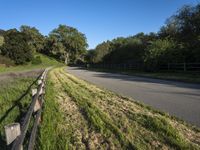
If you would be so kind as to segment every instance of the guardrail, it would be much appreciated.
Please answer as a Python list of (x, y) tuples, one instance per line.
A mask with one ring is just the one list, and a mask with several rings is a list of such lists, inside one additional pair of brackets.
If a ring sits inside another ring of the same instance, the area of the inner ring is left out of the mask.
[(42, 107), (44, 102), (45, 86), (45, 82), (47, 73), (50, 68), (46, 68), (38, 80), (38, 85), (37, 89), (32, 89), (32, 100), (29, 107), (27, 112), (24, 118), (22, 123), (13, 123), (6, 126), (5, 127), (5, 132), (7, 145), (11, 147), (12, 150), (22, 150), (23, 148), (23, 144), (27, 133), (31, 118), (33, 117), (34, 118), (34, 122), (31, 133), (30, 138), (28, 144), (28, 150), (33, 150), (34, 148), (36, 137), (38, 125), (40, 124), (41, 119)]

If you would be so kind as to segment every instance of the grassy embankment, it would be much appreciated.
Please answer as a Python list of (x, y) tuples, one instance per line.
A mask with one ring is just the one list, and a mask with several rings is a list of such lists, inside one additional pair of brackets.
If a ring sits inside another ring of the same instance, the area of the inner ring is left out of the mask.
[(175, 81), (179, 81), (193, 83), (200, 83), (200, 72), (188, 72), (178, 71), (174, 72), (172, 71), (152, 72), (137, 71), (133, 70), (114, 69), (110, 69), (94, 68), (89, 68), (89, 70), (104, 72), (119, 73), (129, 75), (144, 77), (148, 77), (158, 79), (171, 80)]
[(0, 148), (1, 150), (6, 149), (7, 149), (6, 145), (5, 140), (4, 126), (15, 122), (21, 122), (22, 117), (26, 112), (31, 101), (31, 93), (30, 88), (36, 86), (34, 80), (35, 82), (36, 78), (30, 77), (26, 78), (18, 78), (14, 80), (8, 81), (1, 83), (0, 84)]
[(48, 66), (52, 66), (63, 65), (63, 64), (50, 57), (43, 55), (38, 53), (38, 54), (35, 55), (35, 57), (38, 56), (40, 56), (41, 60), (41, 63), (36, 65), (32, 64), (31, 62), (25, 65), (22, 65), (10, 67), (0, 66), (0, 73), (10, 72), (14, 72), (26, 70), (38, 69), (42, 68), (41, 69), (48, 67)]
[(38, 139), (39, 143), (37, 144), (38, 148), (43, 150), (56, 149), (200, 149), (200, 130), (174, 118), (166, 114), (162, 113), (128, 98), (120, 96), (116, 94), (99, 88), (75, 77), (67, 73), (61, 68), (53, 69), (49, 74), (46, 93), (45, 107), (43, 114), (43, 121), (40, 130), (40, 135)]

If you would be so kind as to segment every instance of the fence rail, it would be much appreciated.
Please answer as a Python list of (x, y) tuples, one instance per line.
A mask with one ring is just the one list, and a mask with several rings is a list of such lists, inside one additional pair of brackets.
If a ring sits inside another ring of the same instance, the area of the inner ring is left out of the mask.
[[(161, 65), (160, 65), (158, 69), (160, 70), (177, 71), (200, 71), (200, 63), (167, 63), (169, 64)], [(113, 69), (130, 70), (140, 70), (144, 69), (144, 65), (142, 64), (137, 63), (135, 64), (89, 64), (88, 68), (89, 67), (98, 68)]]
[(28, 150), (33, 150), (34, 148), (37, 131), (37, 129), (41, 119), (42, 105), (43, 107), (44, 99), (43, 99), (45, 92), (45, 82), (47, 73), (50, 68), (46, 68), (48, 69), (45, 69), (38, 80), (38, 85), (37, 89), (32, 89), (32, 100), (30, 104), (27, 112), (21, 124), (17, 123), (13, 123), (6, 126), (5, 127), (5, 133), (6, 137), (7, 145), (11, 145), (11, 149), (14, 150), (22, 150), (23, 148), (23, 144), (29, 127), (30, 121), (33, 115), (34, 121), (30, 137), (28, 144)]

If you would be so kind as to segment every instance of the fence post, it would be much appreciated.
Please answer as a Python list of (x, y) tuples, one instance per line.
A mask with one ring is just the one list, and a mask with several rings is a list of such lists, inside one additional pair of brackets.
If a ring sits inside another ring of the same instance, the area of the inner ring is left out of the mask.
[(8, 125), (7, 125), (3, 128), (5, 128), (5, 132), (7, 145), (11, 144), (17, 137), (21, 134), (20, 125), (19, 123), (13, 123)]

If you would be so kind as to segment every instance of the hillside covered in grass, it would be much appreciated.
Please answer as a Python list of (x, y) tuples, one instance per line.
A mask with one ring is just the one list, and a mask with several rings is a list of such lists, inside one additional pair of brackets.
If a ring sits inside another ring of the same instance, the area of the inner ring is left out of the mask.
[(28, 63), (24, 65), (10, 66), (11, 67), (4, 66), (0, 66), (0, 73), (6, 72), (21, 71), (25, 70), (40, 69), (45, 68), (49, 66), (52, 66), (63, 65), (63, 63), (59, 62), (55, 59), (39, 53), (37, 53), (34, 57), (33, 61)]
[(45, 106), (43, 114), (43, 121), (40, 130), (37, 147), (39, 149), (99, 149), (200, 149), (200, 130), (168, 115), (155, 110), (149, 107), (139, 103), (133, 100), (99, 88), (75, 77), (65, 72), (64, 68), (58, 68), (53, 70), (49, 73), (45, 101)]

